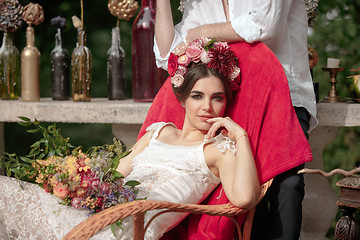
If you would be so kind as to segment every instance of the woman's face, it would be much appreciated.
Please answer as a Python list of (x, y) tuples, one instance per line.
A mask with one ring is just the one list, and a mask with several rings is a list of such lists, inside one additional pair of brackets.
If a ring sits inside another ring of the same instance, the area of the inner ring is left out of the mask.
[(205, 77), (198, 80), (195, 84), (186, 100), (185, 99), (184, 105), (186, 112), (186, 120), (191, 126), (200, 130), (205, 131), (209, 130), (211, 125), (207, 121), (208, 119), (216, 117), (223, 117), (226, 106), (227, 100), (226, 101), (225, 89), (221, 80), (211, 74), (209, 77)]

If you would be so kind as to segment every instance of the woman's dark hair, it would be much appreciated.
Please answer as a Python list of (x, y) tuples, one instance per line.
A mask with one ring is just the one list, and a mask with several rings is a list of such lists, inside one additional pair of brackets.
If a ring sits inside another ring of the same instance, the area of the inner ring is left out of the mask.
[(177, 99), (180, 103), (183, 103), (190, 94), (191, 90), (198, 80), (212, 75), (220, 79), (224, 86), (226, 99), (227, 99), (227, 104), (231, 102), (233, 97), (231, 88), (230, 83), (228, 78), (221, 74), (216, 70), (212, 68), (206, 68), (208, 67), (204, 64), (195, 64), (184, 76), (184, 80), (183, 85), (182, 83), (180, 87), (174, 87), (174, 85), (172, 85), (173, 91)]

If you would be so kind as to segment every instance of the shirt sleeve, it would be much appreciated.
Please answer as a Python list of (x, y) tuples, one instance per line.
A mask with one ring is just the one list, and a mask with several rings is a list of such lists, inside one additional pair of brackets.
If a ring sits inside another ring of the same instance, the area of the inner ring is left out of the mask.
[(249, 0), (246, 7), (243, 6), (243, 2), (234, 0), (230, 6), (230, 11), (233, 17), (231, 19), (231, 24), (235, 32), (247, 42), (252, 43), (256, 41), (265, 41), (282, 34), (287, 26), (287, 21), (293, 0)]
[(173, 41), (169, 51), (165, 57), (161, 57), (160, 53), (155, 37), (154, 38), (154, 44), (153, 49), (155, 56), (156, 60), (156, 64), (158, 68), (162, 68), (167, 71), (167, 65), (170, 54), (174, 48), (183, 42), (184, 42), (184, 40), (181, 36), (179, 32), (175, 29), (175, 33)]

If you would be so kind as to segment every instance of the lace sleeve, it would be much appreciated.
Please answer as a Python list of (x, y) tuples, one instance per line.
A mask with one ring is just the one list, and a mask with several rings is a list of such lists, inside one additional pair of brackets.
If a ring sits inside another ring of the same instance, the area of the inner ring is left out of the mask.
[(211, 139), (206, 140), (206, 142), (212, 143), (212, 146), (216, 146), (221, 151), (219, 152), (225, 153), (227, 150), (234, 154), (235, 154), (237, 149), (236, 148), (235, 142), (233, 141), (229, 138), (221, 134), (220, 134), (215, 137)]
[(175, 127), (176, 128), (175, 124), (174, 124), (170, 122), (167, 123), (163, 122), (156, 122), (158, 123), (154, 123), (150, 125), (150, 126), (146, 128), (146, 131), (150, 133), (149, 134), (150, 139), (155, 138), (157, 138), (159, 133), (161, 129), (167, 125), (171, 125)]

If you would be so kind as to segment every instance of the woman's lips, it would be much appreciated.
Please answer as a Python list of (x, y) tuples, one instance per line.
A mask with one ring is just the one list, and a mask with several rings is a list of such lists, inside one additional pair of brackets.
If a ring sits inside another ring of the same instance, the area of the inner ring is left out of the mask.
[(203, 115), (199, 116), (200, 119), (205, 122), (210, 119), (214, 117), (212, 116), (208, 116)]

